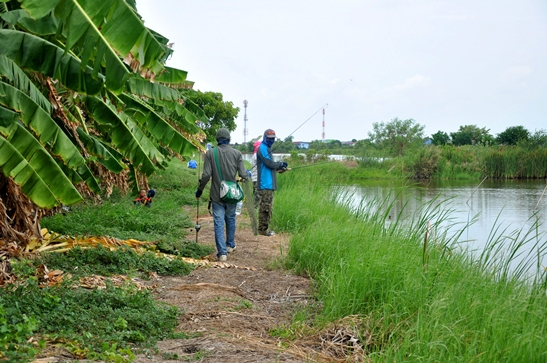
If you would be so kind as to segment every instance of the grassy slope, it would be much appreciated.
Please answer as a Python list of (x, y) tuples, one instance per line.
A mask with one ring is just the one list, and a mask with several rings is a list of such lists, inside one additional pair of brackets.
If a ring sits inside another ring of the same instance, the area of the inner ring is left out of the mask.
[[(446, 218), (442, 210), (428, 205), (414, 220), (411, 228), (407, 228), (397, 221), (386, 222), (386, 214), (371, 212), (375, 206), (362, 205), (358, 216), (348, 213), (347, 208), (333, 203), (330, 192), (335, 185), (348, 183), (346, 178), (337, 166), (329, 173), (312, 167), (280, 176), (280, 189), (276, 194), (273, 222), (276, 228), (294, 233), (291, 242), (288, 265), (309, 276), (315, 281), (317, 294), (324, 307), (319, 320), (332, 321), (348, 315), (357, 314), (364, 318), (365, 323), (359, 327), (363, 336), (372, 333), (372, 341), (367, 348), (373, 361), (438, 362), (538, 362), (547, 360), (547, 302), (544, 283), (528, 286), (503, 274), (495, 275), (481, 265), (451, 251), (450, 246), (453, 241), (432, 226), (430, 233), (439, 239), (430, 241), (425, 256), (423, 247), (424, 233), (429, 221), (437, 217)], [(499, 261), (499, 269), (507, 262)]]

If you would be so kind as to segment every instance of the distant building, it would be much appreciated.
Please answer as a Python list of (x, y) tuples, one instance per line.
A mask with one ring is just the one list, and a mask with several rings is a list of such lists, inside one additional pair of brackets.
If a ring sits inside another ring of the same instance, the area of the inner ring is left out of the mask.
[(356, 142), (350, 141), (344, 141), (343, 140), (342, 145), (352, 146), (351, 147), (355, 146)]
[(303, 149), (309, 149), (309, 142), (298, 141), (294, 141), (293, 144), (296, 148)]

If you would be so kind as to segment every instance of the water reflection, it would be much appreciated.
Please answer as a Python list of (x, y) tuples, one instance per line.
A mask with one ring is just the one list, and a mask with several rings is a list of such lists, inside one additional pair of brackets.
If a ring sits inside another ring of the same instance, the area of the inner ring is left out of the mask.
[[(458, 238), (459, 245), (479, 256), (487, 244), (502, 240), (506, 247), (512, 243), (527, 242), (520, 251), (521, 255), (516, 257), (511, 265), (515, 268), (526, 259), (530, 265), (539, 252), (542, 256), (539, 261), (546, 265), (543, 249), (547, 248), (547, 226), (545, 222), (547, 218), (547, 195), (542, 196), (546, 185), (544, 181), (529, 181), (486, 180), (481, 183), (466, 181), (433, 181), (428, 183), (404, 184), (400, 182), (380, 181), (371, 182), (362, 187), (355, 186), (344, 188), (346, 195), (352, 195), (351, 204), (357, 208), (363, 201), (382, 200), (388, 199), (391, 203), (387, 223), (394, 220), (410, 220), (428, 203), (435, 205), (442, 203), (442, 208), (450, 210), (451, 221), (445, 221), (445, 227), (454, 234), (473, 221)], [(498, 250), (499, 257), (508, 251)], [(370, 208), (387, 208), (376, 206)], [(531, 268), (536, 271), (537, 266)]]

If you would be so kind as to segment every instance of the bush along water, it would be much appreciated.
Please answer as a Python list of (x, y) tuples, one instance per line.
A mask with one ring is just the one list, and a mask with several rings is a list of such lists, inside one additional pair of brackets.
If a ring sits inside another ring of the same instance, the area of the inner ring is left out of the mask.
[(355, 156), (355, 159), (361, 168), (357, 173), (360, 178), (371, 179), (379, 178), (384, 179), (402, 178), (407, 179), (481, 179), (485, 177), (507, 179), (543, 179), (547, 177), (547, 149), (542, 147), (531, 148), (526, 146), (496, 146), (474, 145), (457, 146), (447, 145), (440, 146), (430, 145), (422, 145), (404, 156), (390, 157), (372, 157), (368, 155)]
[(520, 272), (510, 273), (508, 267), (523, 243), (533, 239), (537, 253), (545, 250), (545, 238), (528, 231), (507, 237), (516, 241), (502, 258), (496, 251), (505, 237), (494, 232), (486, 250), (478, 260), (454, 248), (467, 225), (460, 226), (459, 232), (449, 233), (445, 225), (450, 224), (450, 201), (438, 199), (424, 205), (412, 220), (403, 221), (390, 214), (390, 202), (381, 200), (365, 201), (356, 206), (347, 201), (352, 198), (339, 192), (336, 186), (346, 183), (342, 174), (320, 172), (311, 167), (283, 175), (276, 197), (272, 223), (292, 233), (286, 264), (313, 279), (317, 299), (321, 302), (321, 311), (314, 321), (319, 324), (349, 316), (359, 316), (360, 343), (368, 360), (386, 362), (544, 362), (547, 356), (547, 304), (545, 276), (541, 268), (535, 278), (528, 280)]

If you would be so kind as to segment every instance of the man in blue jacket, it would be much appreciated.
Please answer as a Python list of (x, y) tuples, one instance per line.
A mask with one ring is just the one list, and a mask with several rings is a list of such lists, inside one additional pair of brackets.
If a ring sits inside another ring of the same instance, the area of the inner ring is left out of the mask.
[(276, 172), (284, 172), (289, 165), (285, 162), (275, 162), (272, 157), (271, 147), (275, 141), (276, 136), (275, 131), (271, 129), (267, 129), (264, 133), (263, 140), (258, 149), (257, 154), (257, 172), (258, 174), (257, 187), (260, 200), (259, 213), (258, 234), (266, 236), (272, 236), (276, 234), (269, 229), (269, 225), (272, 213), (273, 203), (273, 194), (277, 187)]

